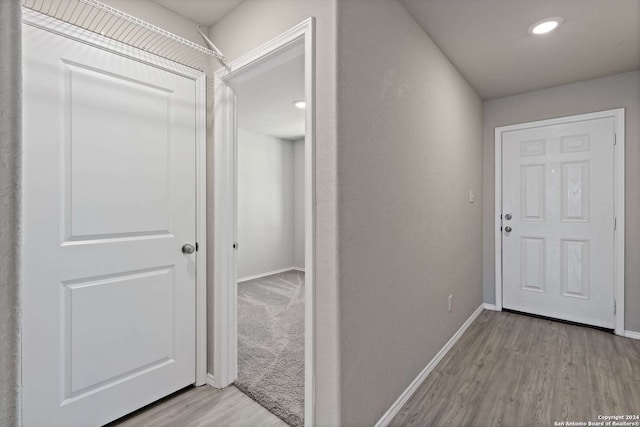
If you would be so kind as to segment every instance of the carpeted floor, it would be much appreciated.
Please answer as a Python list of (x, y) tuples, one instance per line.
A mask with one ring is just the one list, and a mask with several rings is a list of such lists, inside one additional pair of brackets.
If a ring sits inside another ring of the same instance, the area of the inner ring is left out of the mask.
[(234, 384), (244, 393), (292, 426), (301, 427), (304, 423), (304, 273), (297, 271), (290, 271), (238, 284), (238, 378)]

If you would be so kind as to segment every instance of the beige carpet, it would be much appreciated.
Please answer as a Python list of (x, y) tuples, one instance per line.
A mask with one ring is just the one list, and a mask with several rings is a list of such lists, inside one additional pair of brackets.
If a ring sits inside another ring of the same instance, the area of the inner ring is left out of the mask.
[(238, 378), (235, 383), (239, 389), (290, 425), (296, 427), (304, 425), (304, 272), (290, 271), (238, 284)]

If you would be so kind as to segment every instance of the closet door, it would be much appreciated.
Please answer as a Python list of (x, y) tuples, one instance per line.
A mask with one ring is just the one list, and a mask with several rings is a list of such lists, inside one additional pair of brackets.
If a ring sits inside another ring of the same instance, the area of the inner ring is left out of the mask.
[(24, 25), (24, 51), (23, 255), (23, 420), (25, 426), (100, 426), (195, 382), (195, 253), (183, 253), (183, 244), (195, 245), (195, 207), (196, 93), (194, 80), (28, 25)]

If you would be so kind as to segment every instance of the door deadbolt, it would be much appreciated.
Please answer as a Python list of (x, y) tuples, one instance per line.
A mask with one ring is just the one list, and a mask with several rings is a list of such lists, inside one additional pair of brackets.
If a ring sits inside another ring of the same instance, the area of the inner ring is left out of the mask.
[(512, 215), (509, 213), (505, 215), (505, 219), (507, 220), (511, 220), (512, 219)]
[(195, 246), (187, 243), (182, 246), (182, 253), (185, 254), (191, 254), (195, 252)]

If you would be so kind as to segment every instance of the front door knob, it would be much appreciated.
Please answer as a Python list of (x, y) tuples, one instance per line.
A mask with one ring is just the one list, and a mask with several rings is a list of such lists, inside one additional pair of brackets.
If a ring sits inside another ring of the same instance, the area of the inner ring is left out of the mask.
[(509, 233), (510, 232), (512, 231), (512, 227), (508, 226), (505, 227), (505, 232)]
[(187, 254), (191, 254), (195, 252), (195, 246), (187, 243), (182, 246), (182, 253)]

